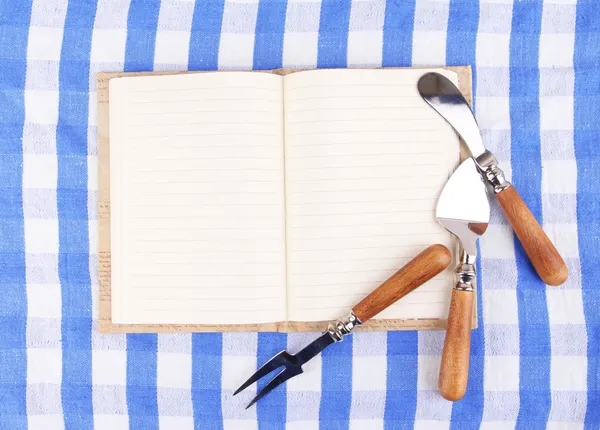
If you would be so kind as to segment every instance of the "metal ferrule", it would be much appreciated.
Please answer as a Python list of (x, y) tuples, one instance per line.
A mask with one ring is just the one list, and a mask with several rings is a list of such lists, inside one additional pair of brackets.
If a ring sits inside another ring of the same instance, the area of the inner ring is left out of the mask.
[(457, 283), (454, 288), (457, 290), (466, 291), (474, 291), (474, 287), (476, 280), (475, 258), (473, 257), (463, 250), (462, 249), (460, 257), (460, 263), (457, 268), (455, 272), (457, 280)]
[(356, 315), (351, 311), (348, 315), (340, 319), (335, 322), (328, 325), (327, 331), (332, 338), (336, 342), (342, 341), (344, 336), (351, 333), (355, 327), (362, 324)]
[(511, 186), (510, 182), (506, 180), (504, 173), (498, 166), (494, 156), (490, 151), (486, 151), (476, 158), (476, 163), (487, 181), (492, 187), (495, 194), (498, 194)]

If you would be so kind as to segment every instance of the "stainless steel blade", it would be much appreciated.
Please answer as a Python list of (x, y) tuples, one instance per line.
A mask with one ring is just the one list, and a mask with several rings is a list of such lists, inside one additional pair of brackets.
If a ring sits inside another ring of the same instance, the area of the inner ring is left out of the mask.
[(296, 354), (290, 354), (284, 350), (277, 354), (268, 361), (260, 368), (232, 394), (236, 395), (251, 385), (272, 372), (278, 369), (283, 368), (251, 401), (246, 408), (247, 409), (278, 386), (293, 377), (303, 373), (302, 366), (328, 346), (342, 339), (336, 339), (334, 335), (328, 330)]
[(489, 221), (490, 211), (485, 185), (472, 158), (467, 158), (456, 170), (446, 184), (439, 198), (436, 210), (436, 216), (441, 225), (458, 237), (465, 251), (474, 258), (477, 254), (476, 243), (477, 238), (485, 233)]
[(418, 80), (418, 90), (423, 99), (443, 117), (455, 130), (463, 139), (468, 147), (473, 157), (476, 158), (485, 152), (485, 150), (476, 120), (467, 102), (460, 91), (453, 82), (444, 76), (438, 73), (426, 73)]

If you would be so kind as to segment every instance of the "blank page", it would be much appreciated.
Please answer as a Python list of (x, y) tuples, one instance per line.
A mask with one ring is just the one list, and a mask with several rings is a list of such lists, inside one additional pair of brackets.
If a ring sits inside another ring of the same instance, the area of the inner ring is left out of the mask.
[[(442, 187), (459, 160), (459, 140), (448, 124), (422, 100), (417, 91), (417, 80), (426, 70), (406, 69), (388, 70), (327, 70), (292, 73), (284, 79), (288, 293), (288, 319), (300, 321), (330, 320), (342, 316), (365, 296), (427, 246), (437, 242), (452, 247), (452, 237), (435, 220), (435, 204)], [(453, 270), (449, 269), (381, 313), (377, 318), (443, 318), (447, 316), (450, 293), (453, 283)], [(456, 82), (457, 74), (443, 70), (436, 70)]]
[(119, 78), (110, 80), (112, 315), (113, 323), (188, 323), (229, 324), (271, 322), (285, 320), (285, 243), (283, 161), (282, 77), (264, 73), (222, 72), (181, 75)]

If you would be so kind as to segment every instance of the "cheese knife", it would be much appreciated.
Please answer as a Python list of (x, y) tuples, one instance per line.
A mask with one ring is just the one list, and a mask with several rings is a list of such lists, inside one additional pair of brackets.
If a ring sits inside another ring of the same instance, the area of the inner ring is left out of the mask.
[(274, 356), (260, 368), (234, 392), (234, 396), (244, 390), (255, 382), (276, 370), (281, 369), (251, 401), (246, 408), (248, 408), (278, 386), (292, 377), (303, 373), (302, 366), (328, 346), (342, 340), (344, 336), (350, 334), (355, 327), (367, 321), (444, 270), (449, 264), (451, 260), (450, 251), (444, 246), (439, 244), (429, 246), (352, 308), (349, 314), (334, 323), (329, 324), (327, 331), (296, 354), (291, 354), (284, 350)]
[(473, 314), (474, 290), (476, 275), (475, 261), (477, 254), (476, 240), (485, 233), (489, 221), (490, 209), (485, 186), (472, 158), (468, 158), (460, 165), (447, 182), (439, 198), (436, 209), (436, 216), (439, 223), (458, 238), (460, 243), (459, 264), (456, 269), (457, 281), (452, 293), (438, 383), (439, 392), (444, 398), (454, 401), (459, 400), (465, 393), (468, 379), (471, 331)]
[(499, 202), (530, 260), (541, 279), (548, 285), (560, 285), (568, 279), (568, 269), (562, 258), (512, 184), (505, 179), (503, 171), (498, 167), (497, 162), (493, 154), (485, 149), (476, 120), (467, 102), (458, 88), (446, 77), (438, 73), (426, 73), (418, 80), (418, 90), (423, 99), (445, 119), (463, 139), (469, 149), (478, 169), (484, 178), (491, 186)]

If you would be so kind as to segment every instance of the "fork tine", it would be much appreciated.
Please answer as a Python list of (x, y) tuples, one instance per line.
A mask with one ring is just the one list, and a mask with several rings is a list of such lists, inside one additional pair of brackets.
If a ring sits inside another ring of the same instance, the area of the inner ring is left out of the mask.
[(280, 352), (274, 356), (261, 367), (245, 382), (232, 394), (236, 395), (255, 382), (264, 376), (281, 366), (285, 366), (288, 361), (289, 361), (287, 357), (289, 354), (285, 350)]
[(261, 390), (247, 406), (246, 409), (250, 408), (251, 406), (271, 391), (279, 385), (286, 381), (292, 377), (298, 374), (291, 371), (286, 368), (282, 371)]

